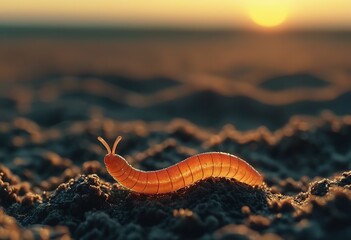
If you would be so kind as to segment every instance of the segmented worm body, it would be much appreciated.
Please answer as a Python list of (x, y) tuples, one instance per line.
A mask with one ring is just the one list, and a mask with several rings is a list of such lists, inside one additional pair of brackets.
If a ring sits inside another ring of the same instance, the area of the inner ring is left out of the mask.
[(194, 155), (176, 164), (166, 168), (154, 171), (144, 171), (136, 169), (129, 164), (124, 158), (114, 153), (117, 145), (121, 139), (120, 135), (116, 140), (113, 146), (112, 151), (106, 141), (100, 137), (98, 139), (106, 148), (108, 152), (104, 159), (107, 170), (113, 178), (126, 188), (138, 193), (151, 194), (157, 194), (173, 192), (190, 185), (200, 180), (212, 177), (222, 177), (230, 179), (235, 179), (240, 182), (253, 186), (261, 185), (264, 182), (262, 176), (250, 165), (245, 161), (231, 154), (219, 152), (211, 152)]

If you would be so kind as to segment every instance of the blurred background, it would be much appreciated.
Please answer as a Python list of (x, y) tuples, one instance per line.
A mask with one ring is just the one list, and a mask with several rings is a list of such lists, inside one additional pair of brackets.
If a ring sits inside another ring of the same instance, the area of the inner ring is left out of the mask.
[(229, 123), (241, 130), (255, 129), (263, 125), (271, 130), (279, 129), (295, 116), (319, 116), (324, 113), (339, 115), (350, 115), (351, 88), (351, 2), (346, 0), (294, 1), (290, 0), (186, 1), (137, 0), (99, 1), (88, 0), (83, 2), (35, 0), (31, 1), (0, 1), (0, 122), (10, 122), (19, 117), (27, 118), (44, 127), (50, 127), (65, 122), (91, 119), (95, 117), (106, 118), (122, 121), (140, 120), (148, 122), (167, 122), (179, 117), (202, 127), (218, 129)]

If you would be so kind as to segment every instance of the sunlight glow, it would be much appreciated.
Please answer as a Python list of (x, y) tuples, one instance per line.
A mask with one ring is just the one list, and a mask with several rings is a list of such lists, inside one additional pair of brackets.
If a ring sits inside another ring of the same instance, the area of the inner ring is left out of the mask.
[(303, 28), (351, 29), (351, 0), (306, 0), (302, 1), (292, 0), (237, 0), (233, 1), (223, 0), (216, 1), (210, 0), (193, 1), (185, 0), (135, 0), (131, 1), (125, 0), (112, 1), (108, 0), (85, 0), (84, 2), (68, 0), (53, 1), (43, 0), (13, 0), (9, 1), (0, 0), (0, 25), (9, 23), (36, 24), (54, 24), (92, 26), (96, 25), (119, 26), (161, 27), (200, 28), (227, 28), (240, 29), (267, 28), (287, 30)]
[(248, 7), (248, 11), (251, 18), (255, 23), (263, 27), (265, 27), (269, 28), (277, 26), (283, 23), (286, 19), (288, 15), (289, 9), (288, 2), (286, 1), (274, 1), (270, 0), (272, 1), (253, 1), (249, 2)]

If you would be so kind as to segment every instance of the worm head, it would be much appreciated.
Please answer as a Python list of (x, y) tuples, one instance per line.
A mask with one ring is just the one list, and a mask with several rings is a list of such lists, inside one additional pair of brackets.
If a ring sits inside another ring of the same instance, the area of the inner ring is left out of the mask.
[(107, 168), (109, 169), (113, 169), (117, 167), (122, 162), (120, 161), (125, 161), (124, 158), (117, 154), (115, 154), (116, 149), (119, 142), (121, 141), (122, 137), (120, 136), (118, 136), (115, 141), (113, 145), (112, 150), (105, 140), (101, 137), (98, 137), (98, 139), (105, 147), (107, 151), (107, 154), (105, 155), (104, 162)]

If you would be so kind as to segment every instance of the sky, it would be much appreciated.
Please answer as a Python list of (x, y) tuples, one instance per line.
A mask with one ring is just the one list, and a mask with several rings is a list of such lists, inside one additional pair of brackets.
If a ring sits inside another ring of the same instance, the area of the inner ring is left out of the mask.
[(8, 24), (73, 25), (91, 25), (157, 27), (198, 28), (265, 28), (278, 27), (284, 29), (351, 29), (351, 0), (345, 0), (83, 0), (54, 0), (0, 0), (0, 24)]

